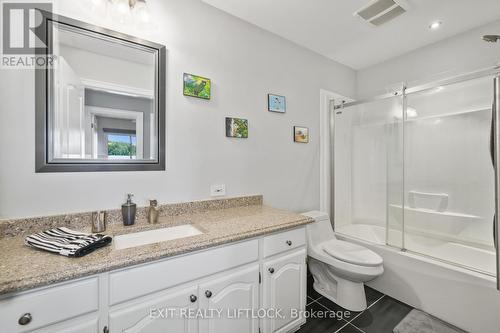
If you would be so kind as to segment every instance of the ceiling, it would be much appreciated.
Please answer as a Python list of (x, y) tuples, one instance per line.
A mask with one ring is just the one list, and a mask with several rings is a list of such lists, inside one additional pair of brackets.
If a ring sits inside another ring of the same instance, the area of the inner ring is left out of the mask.
[[(353, 15), (357, 11), (372, 1), (369, 0), (203, 0), (204, 2), (325, 56), (355, 69), (362, 69), (382, 62), (424, 46), (494, 21), (500, 18), (500, 0), (407, 0), (410, 10), (395, 19), (379, 27), (375, 27)], [(428, 29), (429, 24), (437, 19), (443, 22), (441, 28), (434, 30)]]

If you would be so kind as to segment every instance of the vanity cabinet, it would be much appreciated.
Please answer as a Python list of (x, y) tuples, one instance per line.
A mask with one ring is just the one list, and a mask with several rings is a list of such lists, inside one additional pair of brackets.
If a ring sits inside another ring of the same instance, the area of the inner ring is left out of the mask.
[(281, 309), (283, 318), (280, 316), (275, 319), (264, 318), (263, 323), (263, 333), (285, 333), (302, 324), (305, 320), (302, 311), (305, 311), (306, 297), (306, 279), (307, 274), (306, 261), (306, 249), (297, 251), (266, 260), (263, 265), (263, 269), (262, 306), (267, 309)]
[[(252, 312), (256, 312), (259, 307), (259, 265), (255, 264), (248, 268), (236, 271), (200, 285), (200, 308), (209, 314), (214, 310), (222, 310), (221, 316), (217, 315), (200, 320), (199, 332), (214, 333), (259, 333), (258, 320), (252, 318)], [(244, 309), (250, 311), (247, 313), (235, 312), (239, 309)]]
[[(54, 286), (41, 288), (34, 291), (23, 292), (11, 297), (0, 300), (0, 331), (12, 333), (30, 331), (44, 328), (39, 332), (55, 332), (81, 333), (94, 332), (97, 327), (97, 322), (99, 306), (99, 297), (98, 276), (74, 281), (70, 283), (64, 283)], [(71, 322), (75, 325), (79, 327), (72, 327)]]
[(253, 265), (247, 268), (238, 269), (220, 277), (216, 277), (198, 285), (174, 288), (174, 292), (159, 293), (145, 299), (140, 299), (134, 304), (128, 303), (110, 312), (108, 320), (110, 331), (124, 333), (155, 333), (164, 332), (187, 333), (205, 332), (216, 333), (258, 333), (258, 321), (247, 317), (236, 319), (233, 309), (250, 309), (257, 310), (259, 305), (258, 297), (259, 283), (259, 265)]
[[(12, 333), (30, 332), (45, 333), (161, 333), (166, 332), (189, 333), (283, 333), (296, 330), (305, 320), (301, 317), (291, 318), (290, 309), (305, 310), (306, 292), (306, 269), (305, 228), (301, 227), (267, 236), (234, 243), (103, 273), (89, 277), (9, 295), (0, 296), (0, 331)], [(261, 309), (281, 308), (285, 318), (260, 318)], [(21, 325), (19, 319), (28, 313), (31, 319)]]
[(88, 316), (77, 317), (70, 320), (66, 320), (60, 323), (49, 326), (33, 331), (39, 333), (90, 333), (103, 332), (99, 328), (99, 313), (95, 313)]
[(167, 332), (186, 333), (194, 333), (198, 332), (198, 324), (196, 320), (189, 320), (184, 314), (190, 309), (196, 309), (198, 306), (198, 287), (195, 285), (189, 287), (176, 289), (176, 291), (163, 293), (159, 293), (145, 299), (140, 300), (135, 304), (127, 304), (126, 306), (110, 311), (109, 316), (108, 327), (111, 328), (113, 333), (132, 333), (136, 332), (147, 333)]

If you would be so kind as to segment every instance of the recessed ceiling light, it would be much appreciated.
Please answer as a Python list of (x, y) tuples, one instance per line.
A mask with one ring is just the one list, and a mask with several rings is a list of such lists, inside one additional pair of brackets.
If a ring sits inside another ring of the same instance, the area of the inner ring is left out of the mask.
[(442, 21), (436, 21), (432, 22), (429, 26), (429, 29), (434, 30), (435, 30), (441, 27), (442, 23)]

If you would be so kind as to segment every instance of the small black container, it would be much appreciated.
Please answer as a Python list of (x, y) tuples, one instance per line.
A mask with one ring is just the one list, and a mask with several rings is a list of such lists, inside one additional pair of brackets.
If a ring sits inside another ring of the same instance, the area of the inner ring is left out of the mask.
[(127, 201), (126, 203), (122, 205), (122, 211), (123, 223), (125, 226), (129, 226), (135, 224), (136, 210), (137, 205), (134, 203), (132, 201), (133, 194), (128, 194), (127, 197)]

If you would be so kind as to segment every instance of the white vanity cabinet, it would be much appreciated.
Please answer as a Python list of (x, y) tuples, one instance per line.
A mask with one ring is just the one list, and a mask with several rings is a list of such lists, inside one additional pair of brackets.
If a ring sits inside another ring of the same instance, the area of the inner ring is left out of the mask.
[(41, 288), (33, 291), (23, 292), (13, 296), (0, 299), (0, 331), (12, 333), (32, 331), (58, 333), (89, 333), (94, 332), (98, 329), (99, 305), (99, 298), (98, 277), (94, 276), (67, 283), (63, 283), (53, 286)]
[(282, 309), (282, 315), (274, 319), (265, 318), (263, 321), (263, 333), (286, 333), (302, 324), (305, 320), (302, 311), (305, 311), (306, 299), (306, 279), (307, 274), (306, 261), (306, 250), (302, 249), (297, 251), (266, 260), (263, 266), (262, 307), (268, 309)]
[[(0, 331), (12, 333), (28, 332), (49, 333), (162, 333), (166, 332), (185, 333), (282, 333), (296, 330), (304, 321), (302, 317), (290, 318), (290, 309), (305, 310), (306, 268), (305, 228), (302, 227), (261, 237), (242, 241), (103, 273), (89, 277), (14, 294), (0, 296)], [(267, 308), (283, 308), (285, 319), (268, 319), (258, 318), (259, 310)], [(20, 324), (20, 319), (27, 313), (32, 318)]]
[(110, 311), (108, 326), (111, 332), (130, 333), (140, 332), (145, 333), (170, 332), (183, 333), (194, 333), (198, 332), (198, 324), (196, 320), (189, 320), (187, 316), (182, 315), (190, 309), (196, 309), (198, 306), (197, 302), (198, 296), (198, 287), (196, 285), (189, 287), (175, 288), (175, 290), (164, 293), (159, 293), (138, 301), (134, 304), (127, 304), (126, 306)]
[(139, 299), (114, 308), (110, 311), (108, 325), (111, 333), (161, 333), (165, 332), (186, 333), (206, 332), (221, 333), (258, 333), (258, 321), (247, 317), (236, 319), (232, 309), (258, 309), (259, 305), (258, 293), (259, 287), (259, 264), (231, 271), (218, 277), (211, 277), (205, 282), (187, 287), (176, 287), (171, 291), (156, 293), (151, 296)]
[[(211, 318), (210, 317), (200, 320), (200, 328), (199, 332), (214, 333), (258, 333), (259, 329), (259, 324), (257, 319), (252, 318), (252, 311), (255, 312), (259, 309), (259, 265), (255, 264), (250, 267), (245, 269), (241, 269), (200, 285), (200, 309), (205, 310), (222, 310), (221, 314)], [(235, 312), (239, 309), (249, 310), (248, 313)]]

